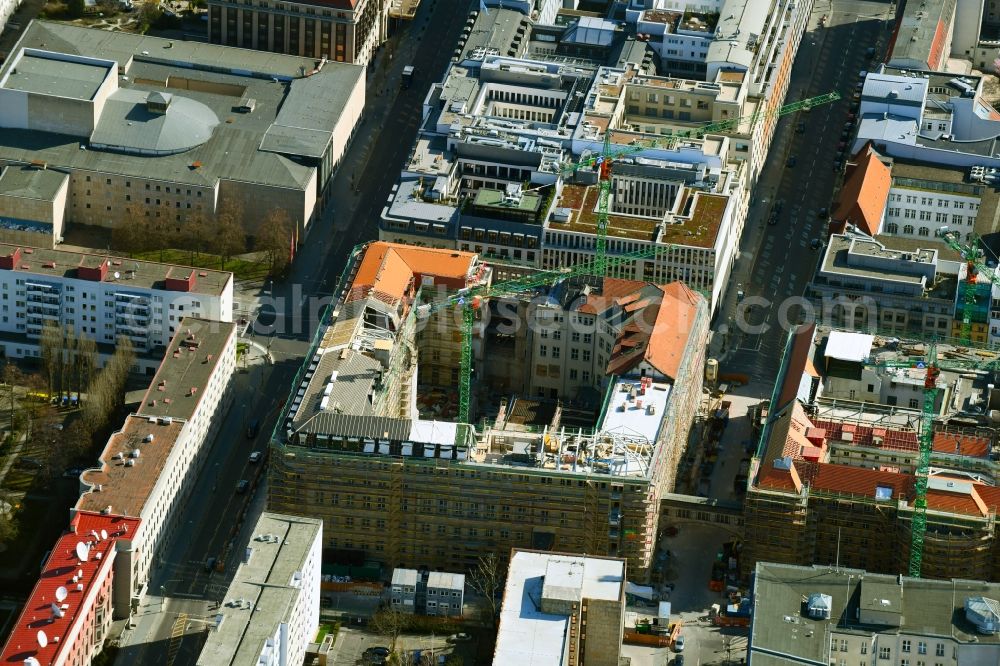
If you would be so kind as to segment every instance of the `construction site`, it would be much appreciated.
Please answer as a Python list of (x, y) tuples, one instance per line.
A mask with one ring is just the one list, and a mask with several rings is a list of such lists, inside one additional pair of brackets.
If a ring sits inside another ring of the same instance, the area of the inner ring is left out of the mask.
[(791, 336), (756, 457), (753, 461), (745, 504), (745, 541), (741, 567), (744, 576), (761, 560), (803, 565), (813, 563), (863, 568), (870, 572), (940, 578), (996, 580), (1000, 577), (1000, 539), (995, 526), (1000, 497), (996, 426), (1000, 419), (1000, 397), (995, 388), (1000, 355), (993, 351), (930, 341), (912, 341), (805, 326)]
[(323, 518), (326, 561), (362, 557), (387, 565), (461, 571), (472, 568), (480, 556), (518, 547), (626, 557), (631, 579), (648, 578), (653, 563), (661, 495), (674, 490), (677, 466), (701, 401), (709, 318), (706, 299), (680, 283), (661, 285), (599, 277), (600, 269), (585, 265), (569, 271), (537, 272), (500, 283), (493, 281), (494, 269), (475, 254), (375, 242), (356, 249), (325, 327), (320, 330), (297, 380), (274, 438), (268, 504), (271, 510)]

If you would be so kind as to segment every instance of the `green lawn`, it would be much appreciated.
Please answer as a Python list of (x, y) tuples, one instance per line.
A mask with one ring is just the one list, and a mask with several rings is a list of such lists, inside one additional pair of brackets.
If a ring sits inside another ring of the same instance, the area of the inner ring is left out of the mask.
[(320, 624), (315, 642), (322, 643), (327, 634), (333, 634), (335, 640), (339, 627), (339, 623), (330, 624), (324, 623)]
[(266, 263), (243, 258), (232, 258), (224, 263), (219, 255), (176, 249), (166, 249), (135, 253), (132, 257), (140, 260), (189, 266), (214, 270), (227, 270), (233, 272), (236, 279), (241, 280), (261, 279), (267, 276), (268, 270)]

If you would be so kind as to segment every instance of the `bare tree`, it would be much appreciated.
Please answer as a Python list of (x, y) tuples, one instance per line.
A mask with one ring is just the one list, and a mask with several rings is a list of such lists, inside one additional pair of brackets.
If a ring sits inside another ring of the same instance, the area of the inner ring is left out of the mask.
[(83, 333), (77, 343), (77, 349), (75, 361), (75, 385), (81, 401), (83, 400), (82, 394), (87, 388), (92, 380), (99, 363), (99, 354), (96, 343), (93, 339)]
[(390, 653), (395, 653), (398, 640), (408, 624), (408, 620), (407, 616), (399, 611), (390, 608), (386, 608), (379, 611), (371, 618), (371, 627), (375, 633), (385, 636), (389, 639), (390, 644), (389, 647)]
[(40, 346), (40, 354), (50, 396), (56, 393), (57, 387), (57, 378), (60, 372), (62, 357), (62, 333), (60, 327), (54, 322), (46, 320), (41, 333)]
[(486, 603), (486, 610), (491, 626), (495, 626), (499, 604), (498, 595), (504, 583), (506, 573), (504, 565), (495, 552), (480, 557), (475, 568), (471, 573), (468, 579), (471, 588), (484, 598)]
[(285, 210), (280, 208), (274, 208), (267, 215), (259, 227), (256, 239), (256, 249), (264, 253), (267, 259), (270, 273), (275, 276), (286, 268), (290, 259), (291, 246), (294, 232), (292, 221)]
[(119, 337), (115, 351), (101, 372), (95, 373), (87, 389), (87, 399), (84, 403), (81, 415), (84, 427), (91, 433), (101, 432), (107, 425), (111, 416), (123, 405), (125, 384), (134, 359), (134, 351), (131, 341), (126, 337)]
[(216, 219), (216, 226), (213, 245), (215, 251), (222, 259), (223, 270), (226, 262), (234, 256), (246, 251), (246, 235), (243, 226), (244, 210), (242, 204), (235, 200), (231, 199), (220, 207)]
[(7, 543), (16, 539), (19, 530), (14, 507), (6, 498), (0, 496), (0, 543)]

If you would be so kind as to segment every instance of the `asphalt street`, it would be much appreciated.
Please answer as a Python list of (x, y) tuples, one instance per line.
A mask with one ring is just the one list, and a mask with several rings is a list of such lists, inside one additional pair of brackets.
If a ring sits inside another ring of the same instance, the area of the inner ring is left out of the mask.
[[(144, 603), (124, 633), (117, 664), (161, 665), (194, 663), (204, 639), (204, 631), (236, 568), (233, 548), (248, 537), (246, 531), (264, 508), (266, 491), (265, 464), (250, 464), (249, 455), (252, 450), (265, 450), (282, 405), (319, 322), (318, 316), (335, 286), (350, 251), (356, 244), (377, 238), (378, 216), (414, 140), (428, 83), (441, 77), (451, 52), (438, 45), (456, 43), (467, 14), (440, 0), (424, 1), (413, 23), (404, 24), (370, 67), (365, 117), (333, 182), (334, 200), (303, 242), (288, 280), (264, 285), (257, 299), (263, 309), (250, 328), (250, 339), (272, 359), (237, 375), (234, 400), (202, 471), (186, 511), (189, 519), (184, 534), (155, 566)], [(398, 87), (403, 66), (415, 65), (418, 79), (410, 90)], [(224, 571), (205, 571), (208, 557), (222, 558)], [(246, 437), (248, 424), (260, 419), (260, 429), (253, 441)], [(246, 494), (236, 494), (236, 484), (244, 478), (254, 484)], [(421, 39), (430, 25), (434, 26), (435, 39)]]
[[(885, 18), (890, 17), (888, 3), (865, 0), (832, 1), (818, 0), (794, 66), (787, 100), (792, 101), (837, 90), (843, 97), (839, 101), (782, 118), (752, 204), (732, 282), (721, 315), (716, 318), (716, 331), (729, 330), (730, 334), (717, 336), (725, 348), (717, 347), (712, 351), (721, 355), (723, 371), (747, 373), (753, 381), (773, 385), (790, 325), (802, 320), (801, 297), (814, 272), (821, 250), (812, 248), (813, 241), (826, 240), (828, 220), (819, 216), (822, 209), (829, 209), (842, 173), (836, 168), (846, 155), (837, 152), (844, 132), (854, 132), (848, 118), (860, 72), (875, 65), (864, 53), (869, 46), (883, 53), (889, 35)], [(782, 204), (774, 225), (767, 222), (777, 201)], [(745, 299), (739, 303), (737, 291), (744, 291)], [(818, 25), (825, 14), (828, 18), (825, 27)]]

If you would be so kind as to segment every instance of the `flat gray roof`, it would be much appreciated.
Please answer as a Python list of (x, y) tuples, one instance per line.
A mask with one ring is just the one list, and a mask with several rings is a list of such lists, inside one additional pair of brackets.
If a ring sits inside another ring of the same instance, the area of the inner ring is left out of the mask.
[(493, 49), (495, 53), (505, 56), (514, 55), (510, 51), (520, 52), (522, 46), (527, 47), (530, 20), (521, 12), (500, 7), (479, 13), (470, 29), (461, 57), (468, 58), (478, 49)]
[[(105, 111), (94, 137), (95, 143), (182, 148), (185, 141), (196, 146), (179, 154), (153, 156), (89, 149), (87, 139), (41, 132), (7, 129), (0, 133), (0, 158), (23, 161), (42, 160), (53, 166), (175, 182), (211, 188), (221, 179), (303, 190), (316, 170), (292, 158), (316, 158), (329, 143), (331, 130), (348, 102), (348, 94), (365, 74), (362, 66), (330, 62), (308, 77), (320, 62), (307, 58), (77, 27), (35, 20), (29, 26), (18, 45), (25, 48), (43, 48), (64, 53), (117, 61), (127, 77), (118, 81), (125, 105), (133, 97), (154, 92), (173, 94), (170, 107), (184, 111), (183, 98), (199, 105), (195, 116), (202, 131), (213, 124), (206, 110), (219, 120), (207, 141), (184, 133), (183, 127), (153, 132), (151, 136), (133, 137), (138, 124), (128, 125), (126, 117), (136, 106), (118, 108), (117, 102)], [(236, 109), (246, 97), (257, 101), (252, 113), (241, 113)], [(195, 79), (202, 84), (197, 90), (185, 88), (185, 79)], [(0, 67), (2, 77), (13, 58)]]
[(22, 57), (12, 59), (16, 64), (16, 68), (12, 65), (3, 87), (8, 89), (82, 100), (92, 100), (101, 84), (108, 75), (110, 67), (97, 62), (78, 62), (49, 56), (43, 53), (33, 53), (25, 52)]
[(226, 345), (235, 332), (235, 324), (185, 316), (178, 324), (176, 333), (168, 346), (164, 357), (137, 411), (139, 415), (191, 419), (208, 386), (208, 382), (226, 350)]
[[(252, 551), (250, 557), (241, 562), (218, 610), (216, 618), (222, 617), (221, 623), (210, 632), (196, 664), (208, 666), (256, 664), (266, 644), (277, 632), (279, 624), (289, 622), (298, 597), (309, 593), (302, 584), (293, 584), (293, 574), (302, 571), (314, 543), (321, 540), (322, 520), (264, 512), (253, 529), (251, 539), (245, 546)], [(317, 618), (319, 598), (315, 598)], [(244, 602), (237, 606), (236, 600)]]
[(0, 170), (0, 196), (8, 196), (47, 201), (53, 201), (64, 182), (70, 177), (66, 174), (61, 172), (27, 166), (10, 165)]
[[(111, 149), (119, 148), (157, 155), (183, 152), (199, 146), (209, 140), (220, 121), (217, 115), (205, 104), (183, 95), (164, 96), (156, 92), (150, 93), (137, 89), (119, 89), (110, 96), (105, 104), (96, 127), (90, 138), (91, 146), (105, 146)], [(168, 104), (165, 113), (150, 112), (147, 107), (147, 99), (151, 96), (164, 97)]]
[[(878, 257), (903, 261), (904, 252), (885, 248), (878, 242), (856, 237), (850, 237), (842, 235), (832, 235), (829, 240), (829, 246), (825, 255), (822, 268), (823, 272), (840, 273), (880, 280), (888, 280), (916, 285), (921, 284), (923, 280), (921, 275), (888, 270), (867, 266), (849, 265), (848, 260), (848, 253), (853, 244), (854, 255)], [(925, 249), (919, 249), (917, 262), (932, 263), (933, 257), (932, 253)]]
[[(831, 635), (854, 633), (867, 636), (877, 632), (891, 634), (893, 643), (899, 633), (946, 637), (961, 643), (1000, 644), (1000, 635), (977, 634), (973, 625), (965, 619), (964, 602), (970, 596), (999, 597), (1000, 584), (961, 580), (928, 580), (884, 575), (853, 569), (833, 569), (827, 566), (797, 566), (758, 562), (754, 578), (754, 616), (750, 639), (750, 658), (754, 664), (827, 663), (839, 653), (830, 653)], [(857, 613), (866, 609), (864, 598), (879, 598), (877, 607), (867, 604), (871, 609), (886, 613), (881, 598), (890, 600), (889, 613), (901, 613), (899, 628), (860, 624)], [(812, 619), (803, 612), (805, 599), (816, 592), (832, 597), (832, 609), (829, 620)]]
[[(110, 255), (96, 254), (57, 249), (30, 247), (0, 243), (0, 257), (10, 257), (20, 250), (20, 260), (15, 262), (13, 270), (21, 271), (27, 276), (31, 275), (46, 276), (70, 279), (76, 278), (76, 269), (80, 267), (99, 268), (102, 262), (109, 262), (104, 283), (115, 283), (124, 291), (133, 288), (165, 290), (167, 278), (187, 278), (194, 272), (193, 288), (188, 293), (219, 296), (233, 277), (232, 272), (187, 267), (137, 260)], [(114, 278), (114, 272), (119, 272), (119, 278)], [(0, 186), (4, 182), (0, 177)]]

